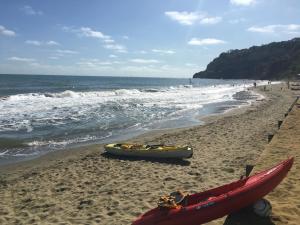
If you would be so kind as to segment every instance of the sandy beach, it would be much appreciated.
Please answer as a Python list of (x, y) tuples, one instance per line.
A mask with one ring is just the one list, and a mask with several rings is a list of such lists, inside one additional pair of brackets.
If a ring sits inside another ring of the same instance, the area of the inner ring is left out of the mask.
[(290, 156), (294, 156), (294, 164), (287, 177), (276, 189), (267, 196), (267, 198), (273, 205), (273, 215), (270, 220), (276, 224), (286, 224), (295, 225), (299, 224), (300, 218), (300, 200), (299, 196), (300, 192), (299, 180), (300, 157), (299, 153), (300, 141), (300, 102), (299, 98), (295, 105), (284, 120), (279, 130), (275, 134), (269, 145), (267, 146), (257, 162), (254, 172), (260, 170), (265, 167), (270, 167), (276, 161), (284, 160)]
[[(267, 164), (263, 158), (266, 152), (273, 151), (271, 144), (297, 134), (287, 134), (284, 130), (294, 130), (285, 121), (280, 132), (286, 135), (281, 139), (274, 138), (269, 145), (267, 139), (268, 134), (278, 132), (277, 121), (284, 119), (284, 115), (295, 99), (294, 93), (286, 88), (285, 84), (269, 86), (265, 92), (262, 87), (257, 88), (266, 98), (253, 103), (249, 106), (234, 110), (224, 114), (205, 118), (206, 124), (189, 128), (148, 133), (130, 141), (142, 142), (189, 144), (194, 148), (194, 155), (192, 159), (184, 161), (168, 161), (142, 160), (110, 157), (104, 153), (103, 145), (96, 145), (65, 151), (51, 153), (34, 160), (6, 166), (0, 167), (0, 224), (85, 224), (124, 225), (129, 224), (140, 214), (156, 206), (159, 196), (166, 194), (178, 189), (193, 193), (224, 184), (238, 179), (244, 172), (245, 164), (259, 165), (255, 169), (260, 170), (280, 161), (286, 155), (272, 152)], [(275, 196), (286, 197), (284, 203), (286, 207), (276, 203), (273, 205), (274, 219), (273, 224), (298, 224), (294, 221), (299, 211), (299, 202), (292, 200), (296, 197), (284, 191), (293, 185), (294, 180), (289, 180), (284, 183), (285, 187), (280, 189), (283, 193)], [(224, 224), (225, 217), (209, 223), (211, 225)], [(296, 150), (290, 154), (295, 154), (299, 158), (299, 154)], [(272, 202), (275, 195), (271, 194), (269, 198)], [(293, 211), (292, 216), (286, 210)]]

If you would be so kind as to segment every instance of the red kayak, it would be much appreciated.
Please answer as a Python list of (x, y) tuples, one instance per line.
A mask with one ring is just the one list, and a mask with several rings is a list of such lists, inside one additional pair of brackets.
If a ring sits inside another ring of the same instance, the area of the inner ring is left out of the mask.
[(293, 162), (293, 156), (270, 169), (261, 172), (249, 177), (243, 178), (235, 182), (199, 193), (185, 196), (180, 201), (180, 203), (176, 202), (176, 203), (168, 201), (169, 206), (165, 207), (159, 206), (140, 216), (137, 220), (132, 223), (132, 225), (199, 225), (224, 216), (234, 212), (251, 204), (262, 198), (275, 188), (285, 177), (292, 166)]

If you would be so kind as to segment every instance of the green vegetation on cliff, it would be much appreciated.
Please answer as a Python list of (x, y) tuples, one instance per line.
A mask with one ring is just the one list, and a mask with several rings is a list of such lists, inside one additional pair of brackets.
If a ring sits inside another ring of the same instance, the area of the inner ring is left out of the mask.
[(274, 42), (266, 45), (249, 47), (249, 49), (233, 50), (221, 54), (211, 62), (208, 65), (205, 71), (194, 74), (193, 78), (236, 79), (250, 79), (271, 80), (294, 79), (300, 72), (300, 38), (296, 38), (288, 41)]

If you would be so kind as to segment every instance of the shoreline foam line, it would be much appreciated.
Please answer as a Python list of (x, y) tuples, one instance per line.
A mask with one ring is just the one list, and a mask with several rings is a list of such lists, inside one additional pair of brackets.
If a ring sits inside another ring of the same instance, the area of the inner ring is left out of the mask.
[[(84, 136), (76, 133), (76, 136), (72, 135), (72, 131), (66, 131), (69, 135), (60, 134), (49, 136), (45, 140), (35, 132), (36, 129), (40, 130), (40, 127), (34, 128), (32, 126), (30, 130), (22, 134), (23, 136), (21, 142), (24, 148), (20, 153), (21, 145), (20, 148), (9, 148), (10, 151), (6, 158), (0, 158), (0, 164), (7, 164), (9, 160), (9, 155), (13, 156), (12, 162), (23, 160), (20, 156), (24, 157), (24, 161), (27, 154), (31, 158), (36, 155), (42, 155), (49, 151), (59, 150), (69, 148), (78, 147), (91, 144), (102, 143), (110, 141), (116, 141), (131, 138), (150, 131), (188, 127), (199, 125), (201, 123), (198, 119), (201, 114), (201, 119), (204, 116), (209, 116), (216, 113), (223, 113), (235, 108), (244, 105), (246, 106), (250, 104), (258, 98), (262, 99), (260, 94), (249, 92), (243, 88), (238, 92), (228, 85), (224, 85), (234, 91), (232, 96), (227, 97), (229, 100), (219, 100), (212, 103), (206, 104), (206, 108), (202, 108), (202, 105), (197, 105), (195, 109), (190, 108), (178, 110), (174, 112), (170, 113), (168, 117), (164, 118), (157, 122), (149, 121), (149, 124), (143, 124), (139, 122), (124, 128), (122, 134), (122, 129), (116, 130), (103, 130), (103, 134), (101, 130), (90, 133), (83, 132)], [(187, 91), (193, 91), (189, 87)], [(39, 154), (33, 154), (36, 150)], [(34, 120), (39, 122), (39, 118)], [(85, 130), (89, 131), (88, 126)], [(60, 136), (66, 136), (62, 139)], [(214, 87), (212, 90), (216, 91)], [(213, 110), (211, 112), (206, 110)], [(64, 127), (63, 123), (61, 126)], [(37, 137), (34, 136), (36, 133)]]

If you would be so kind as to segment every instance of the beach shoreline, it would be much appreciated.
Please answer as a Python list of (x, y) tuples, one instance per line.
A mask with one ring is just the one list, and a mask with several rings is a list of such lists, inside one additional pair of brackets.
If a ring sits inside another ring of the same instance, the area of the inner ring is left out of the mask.
[[(32, 222), (37, 224), (48, 223), (80, 224), (84, 223), (95, 224), (128, 224), (141, 213), (154, 207), (159, 196), (178, 189), (182, 189), (192, 193), (221, 185), (234, 180), (244, 173), (244, 165), (253, 164), (260, 155), (267, 144), (267, 134), (277, 129), (277, 121), (282, 118), (293, 100), (293, 94), (283, 86), (284, 84), (270, 86), (265, 93), (262, 87), (256, 88), (267, 97), (248, 106), (233, 110), (223, 114), (215, 115), (204, 119), (206, 124), (192, 127), (150, 132), (131, 139), (132, 142), (167, 142), (179, 144), (191, 144), (195, 151), (192, 160), (180, 162), (166, 162), (117, 158), (101, 155), (103, 151), (103, 145), (92, 145), (70, 150), (53, 152), (35, 159), (14, 164), (1, 166), (0, 173), (1, 196), (6, 204), (0, 205), (0, 222), (7, 224), (12, 224), (17, 220), (26, 223)], [(209, 223), (212, 224), (222, 224), (222, 219)]]
[[(136, 140), (140, 140), (148, 137), (153, 139), (154, 137), (175, 132), (181, 131), (195, 127), (204, 125), (205, 123), (213, 121), (217, 118), (227, 117), (226, 116), (244, 112), (248, 107), (259, 104), (262, 100), (266, 98), (263, 93), (257, 90), (251, 88), (244, 91), (237, 92), (235, 95), (237, 95), (240, 97), (234, 97), (235, 101), (239, 101), (244, 100), (244, 103), (237, 104), (237, 102), (233, 105), (223, 103), (218, 107), (214, 113), (200, 115), (194, 118), (197, 122), (193, 125), (190, 124), (185, 126), (172, 128), (168, 128), (156, 129), (145, 131), (141, 133), (138, 133), (129, 138), (125, 135), (117, 140), (118, 142)], [(25, 167), (33, 165), (43, 164), (47, 161), (51, 161), (51, 159), (62, 158), (68, 157), (69, 155), (73, 156), (84, 152), (89, 151), (96, 148), (103, 148), (104, 145), (110, 141), (108, 140), (103, 142), (97, 143), (90, 143), (78, 144), (72, 147), (68, 147), (47, 152), (30, 158), (12, 161), (8, 163), (0, 164), (0, 171), (7, 171), (11, 170), (16, 167)], [(168, 143), (171, 144), (177, 144), (175, 143)]]
[[(200, 124), (197, 117), (221, 111), (245, 103), (252, 97), (245, 89), (253, 85), (252, 81), (234, 80), (214, 80), (198, 79), (194, 81), (193, 86), (186, 85), (187, 79), (168, 79), (163, 82), (159, 79), (142, 79), (137, 83), (133, 83), (128, 77), (118, 81), (124, 84), (118, 83), (116, 79), (100, 78), (93, 82), (87, 79), (72, 81), (78, 85), (71, 89), (67, 82), (58, 89), (49, 78), (39, 77), (46, 82), (30, 90), (23, 87), (35, 83), (35, 79), (28, 78), (26, 83), (6, 92), (11, 95), (5, 100), (0, 101), (0, 109), (4, 109), (0, 112), (0, 134), (0, 164), (7, 164), (38, 157), (48, 152), (65, 149), (69, 149), (89, 145), (126, 140), (152, 130), (167, 129), (175, 129), (181, 127), (188, 127)], [(7, 78), (12, 86), (16, 80)], [(259, 81), (258, 84), (265, 84), (267, 81)], [(103, 87), (103, 83), (108, 82), (107, 87)], [(3, 93), (7, 89), (0, 87)], [(63, 82), (58, 77), (56, 82)]]
[[(109, 137), (102, 140), (97, 140), (88, 142), (80, 143), (82, 142), (65, 145), (59, 148), (54, 147), (36, 146), (36, 150), (33, 150), (31, 154), (26, 154), (26, 151), (17, 157), (9, 154), (10, 150), (9, 148), (4, 152), (0, 156), (0, 163), (0, 167), (11, 164), (20, 163), (26, 161), (30, 161), (45, 156), (50, 153), (51, 154), (58, 151), (72, 151), (75, 149), (89, 148), (98, 145), (104, 145), (102, 144), (117, 142), (130, 140), (142, 136), (151, 136), (151, 134), (158, 134), (169, 133), (179, 129), (185, 129), (201, 125), (203, 125), (208, 118), (213, 118), (216, 116), (230, 113), (233, 110), (237, 110), (241, 108), (247, 107), (257, 101), (261, 100), (263, 96), (257, 92), (254, 92), (253, 88), (247, 88), (247, 90), (238, 91), (233, 95), (233, 99), (230, 101), (211, 103), (206, 104), (205, 110), (201, 109), (198, 114), (190, 117), (186, 116), (186, 119), (179, 121), (176, 120), (164, 128), (163, 127), (154, 129), (137, 130), (133, 130), (130, 132), (124, 132), (124, 134), (118, 136), (113, 138)], [(27, 144), (20, 140), (16, 139), (7, 139), (6, 142), (4, 138), (4, 144), (2, 141), (0, 145), (5, 148), (7, 145), (17, 147), (20, 142), (22, 145), (27, 146)], [(174, 142), (169, 144), (175, 144)]]

